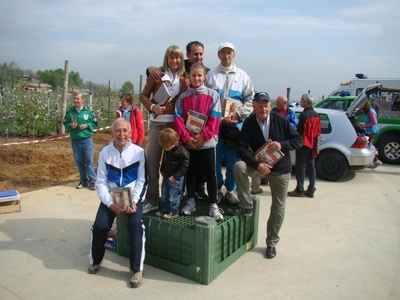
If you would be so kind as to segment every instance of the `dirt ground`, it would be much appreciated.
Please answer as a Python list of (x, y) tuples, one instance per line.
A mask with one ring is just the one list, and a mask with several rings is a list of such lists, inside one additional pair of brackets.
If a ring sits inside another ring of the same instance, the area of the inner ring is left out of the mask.
[[(53, 186), (74, 182), (78, 183), (79, 179), (78, 170), (74, 163), (71, 145), (69, 138), (58, 139), (60, 140), (42, 142), (31, 144), (26, 144), (3, 146), (0, 147), (0, 191), (14, 189), (21, 193), (28, 192)], [(95, 148), (95, 167), (97, 164), (98, 154), (102, 147), (108, 143), (111, 139), (111, 135), (106, 132), (96, 132), (93, 137)], [(25, 141), (30, 140), (21, 138), (15, 139), (8, 138), (9, 143)], [(0, 145), (6, 142), (5, 138), (0, 138)], [(44, 136), (38, 139), (46, 139)]]

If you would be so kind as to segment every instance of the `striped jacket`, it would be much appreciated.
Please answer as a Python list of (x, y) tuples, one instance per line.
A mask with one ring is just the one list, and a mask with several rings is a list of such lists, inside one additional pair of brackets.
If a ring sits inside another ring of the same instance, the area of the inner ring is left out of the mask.
[(120, 152), (112, 141), (101, 150), (99, 154), (96, 185), (98, 195), (102, 203), (109, 207), (113, 202), (112, 197), (109, 190), (114, 187), (130, 187), (132, 190), (132, 200), (137, 203), (144, 200), (147, 189), (147, 184), (148, 182), (145, 170), (145, 166), (146, 162), (144, 150), (143, 148), (133, 143), (129, 140), (128, 145)]

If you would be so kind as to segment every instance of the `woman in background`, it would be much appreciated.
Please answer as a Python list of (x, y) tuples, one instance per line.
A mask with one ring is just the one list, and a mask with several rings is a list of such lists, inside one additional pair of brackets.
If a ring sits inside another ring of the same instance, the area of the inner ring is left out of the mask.
[[(377, 115), (376, 111), (372, 108), (369, 101), (363, 105), (362, 110), (362, 111), (365, 115), (365, 119), (364, 123), (361, 127), (365, 128), (369, 136), (369, 141), (372, 145), (374, 141), (373, 137), (379, 131), (377, 119)], [(378, 166), (382, 164), (382, 162), (375, 156), (373, 161), (369, 167), (373, 169), (377, 168)]]
[(131, 137), (132, 142), (140, 146), (142, 146), (144, 140), (145, 134), (143, 115), (142, 111), (134, 104), (132, 93), (123, 93), (120, 99), (121, 105), (118, 109), (116, 115), (116, 119), (123, 118), (127, 120), (131, 125), (132, 132)]

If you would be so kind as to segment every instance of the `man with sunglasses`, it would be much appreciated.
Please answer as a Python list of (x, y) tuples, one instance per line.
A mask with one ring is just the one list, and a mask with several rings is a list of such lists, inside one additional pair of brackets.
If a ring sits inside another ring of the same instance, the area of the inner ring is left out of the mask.
[[(253, 101), (253, 105), (254, 113), (244, 121), (242, 129), (239, 138), (239, 144), (237, 148), (237, 155), (241, 160), (234, 165), (233, 172), (237, 187), (238, 198), (240, 202), (237, 206), (228, 210), (227, 213), (231, 215), (242, 215), (246, 217), (251, 217), (253, 213), (253, 205), (252, 198), (249, 187), (249, 177), (266, 177), (269, 182), (271, 191), (272, 201), (269, 218), (267, 223), (266, 254), (266, 258), (270, 259), (276, 257), (276, 246), (280, 239), (279, 233), (282, 226), (285, 214), (285, 204), (292, 167), (290, 155), (289, 151), (297, 149), (301, 147), (303, 143), (302, 137), (283, 115), (276, 113), (270, 114), (271, 108), (269, 95), (263, 91), (255, 94)], [(268, 162), (260, 162), (254, 155), (258, 150), (263, 148), (267, 143), (270, 151), (281, 151), (284, 155), (275, 164)]]

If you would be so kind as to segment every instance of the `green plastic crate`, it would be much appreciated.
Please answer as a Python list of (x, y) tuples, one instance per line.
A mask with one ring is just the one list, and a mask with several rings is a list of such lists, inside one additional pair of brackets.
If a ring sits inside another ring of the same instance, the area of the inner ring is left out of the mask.
[[(183, 216), (170, 220), (166, 220), (156, 216), (154, 210), (142, 216), (146, 228), (145, 263), (147, 264), (207, 285), (235, 261), (257, 244), (259, 209), (259, 198), (253, 195), (253, 216), (249, 217), (224, 215), (224, 220), (219, 222), (208, 216), (210, 203), (196, 200), (196, 212), (189, 216)], [(126, 228), (127, 216), (124, 214), (117, 216), (117, 254), (129, 258), (129, 236)], [(230, 207), (227, 203), (219, 206), (226, 211)], [(181, 207), (187, 202), (182, 200)]]

